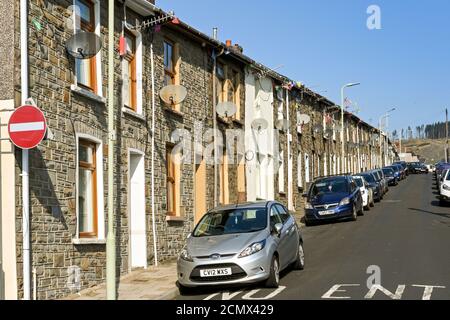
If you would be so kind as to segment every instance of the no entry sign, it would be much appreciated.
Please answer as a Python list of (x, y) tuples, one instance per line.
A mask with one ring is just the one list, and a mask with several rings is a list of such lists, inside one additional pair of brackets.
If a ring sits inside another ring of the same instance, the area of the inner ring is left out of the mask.
[(46, 120), (41, 110), (35, 106), (29, 105), (25, 105), (16, 109), (11, 116), (8, 125), (8, 130), (10, 138), (14, 145), (23, 149), (30, 149), (36, 147), (41, 142), (45, 135), (47, 129)]

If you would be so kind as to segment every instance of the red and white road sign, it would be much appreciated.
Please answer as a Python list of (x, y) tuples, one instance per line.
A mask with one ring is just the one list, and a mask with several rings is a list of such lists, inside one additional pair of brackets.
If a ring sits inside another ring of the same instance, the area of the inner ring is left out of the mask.
[(31, 105), (25, 105), (16, 109), (11, 116), (8, 125), (8, 130), (10, 138), (14, 145), (23, 149), (30, 149), (36, 147), (42, 140), (45, 136), (47, 128), (45, 116), (40, 109)]

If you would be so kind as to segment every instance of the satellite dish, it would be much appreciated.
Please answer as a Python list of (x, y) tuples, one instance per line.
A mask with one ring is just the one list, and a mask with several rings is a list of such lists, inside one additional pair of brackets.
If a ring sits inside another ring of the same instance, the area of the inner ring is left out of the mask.
[(258, 133), (262, 131), (262, 130), (266, 130), (268, 128), (268, 124), (267, 120), (266, 120), (262, 118), (259, 118), (254, 120), (253, 121), (251, 125), (252, 129), (253, 129), (259, 132)]
[(87, 32), (81, 31), (76, 33), (67, 41), (66, 45), (66, 49), (68, 53), (72, 56), (77, 59), (88, 59), (93, 57), (100, 51), (101, 47), (101, 41), (100, 37), (96, 34), (92, 32)]
[(163, 87), (160, 92), (160, 97), (166, 104), (171, 105), (176, 105), (184, 101), (187, 95), (187, 91), (185, 87), (180, 85), (170, 85)]
[(340, 125), (338, 125), (335, 127), (335, 131), (338, 132), (342, 132), (342, 129)]
[(374, 133), (373, 135), (372, 133), (372, 139), (373, 141), (377, 141), (379, 137), (378, 134)]
[(287, 130), (289, 127), (289, 120), (285, 119), (280, 119), (275, 122), (275, 127), (279, 130)]
[(222, 102), (217, 104), (216, 109), (217, 114), (222, 117), (228, 117), (232, 116), (237, 112), (237, 108), (235, 104), (231, 102)]
[(319, 133), (323, 131), (323, 129), (322, 125), (318, 124), (314, 126), (313, 125), (313, 130), (315, 133)]
[(299, 124), (303, 125), (308, 124), (311, 120), (310, 116), (306, 114), (301, 114), (298, 119)]
[(329, 137), (333, 135), (333, 130), (331, 129), (326, 129), (325, 131), (325, 135)]

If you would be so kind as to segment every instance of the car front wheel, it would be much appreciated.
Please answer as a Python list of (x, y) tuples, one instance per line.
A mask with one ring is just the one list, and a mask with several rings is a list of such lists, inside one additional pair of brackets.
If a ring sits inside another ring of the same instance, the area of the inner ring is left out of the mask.
[(303, 245), (300, 241), (298, 248), (297, 255), (297, 257), (293, 265), (294, 269), (297, 270), (303, 270), (304, 268), (305, 263), (305, 259)]
[(278, 288), (279, 286), (279, 271), (280, 273), (279, 267), (279, 263), (277, 257), (274, 255), (272, 258), (270, 269), (270, 273), (269, 277), (266, 281), (266, 287), (271, 288)]

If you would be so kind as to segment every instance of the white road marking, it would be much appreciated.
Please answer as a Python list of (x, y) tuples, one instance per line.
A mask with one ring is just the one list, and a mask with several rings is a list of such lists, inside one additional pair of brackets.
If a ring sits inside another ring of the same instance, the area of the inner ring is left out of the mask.
[(10, 124), (10, 132), (18, 132), (33, 131), (37, 131), (44, 130), (44, 122), (42, 121), (40, 122), (34, 122), (22, 123), (18, 123)]
[(255, 295), (255, 294), (260, 291), (260, 289), (256, 289), (249, 292), (242, 297), (243, 300), (268, 300), (273, 298), (283, 291), (285, 288), (286, 290), (286, 286), (279, 286), (277, 289), (264, 297), (258, 297), (256, 298), (251, 296)]
[(212, 294), (202, 300), (210, 300), (216, 296), (220, 294), (222, 294), (222, 296), (221, 300), (230, 300), (234, 297), (242, 293), (242, 291), (238, 291), (233, 293), (225, 292), (220, 292)]
[(400, 300), (404, 291), (406, 287), (406, 285), (398, 285), (395, 294), (386, 289), (383, 286), (376, 284), (371, 287), (369, 291), (364, 298), (367, 299), (372, 299), (378, 290), (379, 291), (380, 291), (384, 293), (384, 294), (392, 299), (396, 300)]
[(340, 297), (332, 296), (333, 293), (338, 292), (346, 292), (346, 290), (340, 290), (340, 287), (346, 286), (353, 287), (361, 286), (358, 284), (339, 284), (335, 285), (329, 290), (320, 298), (325, 299), (351, 299), (351, 297), (343, 296), (345, 297)]
[(414, 287), (420, 287), (424, 288), (424, 292), (422, 298), (422, 300), (431, 300), (431, 296), (434, 288), (440, 288), (444, 289), (447, 287), (443, 286), (439, 286), (423, 285), (411, 285)]

